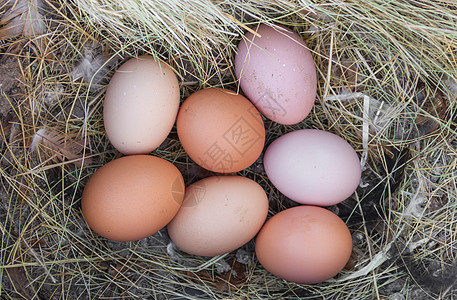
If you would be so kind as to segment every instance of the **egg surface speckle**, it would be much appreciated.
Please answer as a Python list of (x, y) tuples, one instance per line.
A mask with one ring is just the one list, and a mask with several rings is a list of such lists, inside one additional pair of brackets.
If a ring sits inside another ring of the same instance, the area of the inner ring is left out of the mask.
[(167, 229), (170, 237), (177, 246), (184, 251), (194, 255), (211, 256), (223, 254), (234, 250), (242, 246), (254, 237), (260, 229), (265, 221), (268, 211), (268, 199), (262, 187), (251, 179), (239, 176), (212, 176), (196, 182), (187, 187), (182, 207), (172, 221), (168, 224)]
[(116, 159), (106, 164), (95, 172), (89, 179), (85, 185), (81, 201), (82, 210), (85, 220), (92, 230), (104, 237), (117, 241), (132, 241), (144, 238), (153, 234), (162, 228), (174, 217), (181, 205), (184, 195), (184, 183), (182, 175), (174, 165), (164, 159), (148, 155), (133, 155)]
[(333, 277), (342, 270), (348, 261), (352, 251), (352, 238), (349, 230), (343, 221), (333, 213), (323, 208), (314, 206), (298, 206), (279, 212), (267, 221), (258, 234), (255, 243), (255, 249), (258, 260), (268, 271), (277, 276), (291, 282), (307, 284), (320, 283)]
[(264, 165), (268, 178), (279, 191), (292, 200), (304, 204), (324, 206), (334, 205), (346, 199), (353, 194), (359, 184), (361, 176), (361, 170), (360, 161), (354, 149), (343, 138), (331, 133), (313, 129), (304, 129), (290, 132), (281, 136), (268, 146), (264, 156)]
[(258, 35), (248, 32), (238, 46), (238, 51), (235, 57), (235, 65), (236, 75), (239, 80), (242, 91), (266, 117), (280, 124), (291, 125), (301, 122), (310, 112), (314, 104), (317, 90), (317, 83), (316, 70), (313, 58), (305, 43), (297, 33), (282, 27), (274, 27), (263, 24), (254, 29)]
[(165, 139), (171, 130), (176, 118), (180, 101), (180, 92), (177, 78), (172, 69), (163, 62), (157, 62), (152, 56), (144, 55), (137, 58), (133, 58), (124, 63), (116, 72), (110, 82), (105, 96), (103, 112), (105, 129), (108, 137), (113, 146), (122, 153), (127, 155), (136, 154), (146, 154), (157, 148)]

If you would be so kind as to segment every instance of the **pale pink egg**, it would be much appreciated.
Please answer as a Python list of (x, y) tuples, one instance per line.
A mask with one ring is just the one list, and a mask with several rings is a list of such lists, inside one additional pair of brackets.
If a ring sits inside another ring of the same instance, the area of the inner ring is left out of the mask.
[(327, 206), (336, 204), (346, 199), (354, 193), (360, 181), (361, 175), (361, 168), (358, 156), (353, 148), (342, 138), (334, 134), (320, 130), (304, 129), (287, 133), (270, 144), (264, 155), (264, 165), (266, 173), (273, 184), (279, 191), (292, 200), (304, 204)]
[(273, 27), (263, 24), (254, 29), (258, 35), (248, 32), (238, 46), (238, 51), (235, 57), (235, 65), (236, 75), (240, 82), (241, 89), (258, 110), (268, 118), (278, 123), (289, 125), (298, 123), (304, 120), (313, 107), (316, 96), (317, 86), (316, 70), (313, 58), (305, 43), (297, 33), (282, 27)]

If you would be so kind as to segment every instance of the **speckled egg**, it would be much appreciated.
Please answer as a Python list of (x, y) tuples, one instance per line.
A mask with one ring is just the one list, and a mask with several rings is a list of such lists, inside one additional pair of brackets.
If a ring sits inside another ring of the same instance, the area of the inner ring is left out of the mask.
[(317, 85), (316, 69), (311, 53), (303, 40), (297, 33), (280, 26), (271, 26), (262, 24), (253, 29), (256, 33), (248, 32), (239, 44), (237, 53), (235, 57), (235, 65), (236, 75), (239, 80), (242, 91), (266, 117), (278, 123), (288, 125), (299, 123), (310, 113), (316, 97)]

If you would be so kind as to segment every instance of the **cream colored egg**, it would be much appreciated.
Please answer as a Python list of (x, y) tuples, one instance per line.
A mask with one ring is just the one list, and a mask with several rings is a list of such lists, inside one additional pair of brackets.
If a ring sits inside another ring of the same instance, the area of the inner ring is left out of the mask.
[(268, 211), (268, 199), (262, 187), (253, 180), (239, 176), (212, 176), (199, 181), (186, 188), (183, 204), (178, 213), (167, 226), (170, 237), (181, 250), (191, 254), (205, 256), (213, 256), (223, 254), (235, 250), (252, 239), (260, 229), (265, 221)]
[(180, 95), (178, 80), (172, 69), (165, 63), (154, 60), (152, 56), (145, 55), (137, 58), (133, 58), (124, 63), (116, 72), (110, 82), (106, 93), (103, 110), (105, 130), (110, 141), (117, 150), (126, 155), (137, 154), (146, 154), (157, 148), (165, 139), (171, 130), (176, 118), (179, 107)]

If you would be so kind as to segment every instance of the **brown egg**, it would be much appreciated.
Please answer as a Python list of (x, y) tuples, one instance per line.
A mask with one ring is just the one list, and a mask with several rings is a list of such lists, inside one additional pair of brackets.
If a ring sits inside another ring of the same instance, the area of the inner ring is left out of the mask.
[(214, 172), (225, 173), (237, 172), (248, 167), (257, 160), (263, 149), (265, 138), (265, 129), (260, 114), (251, 102), (241, 95), (225, 89), (209, 88), (197, 92), (188, 97), (182, 105), (177, 118), (177, 130), (179, 138), (183, 147), (192, 160), (201, 166)]
[(110, 141), (117, 150), (126, 155), (139, 154), (146, 154), (154, 150), (163, 142), (170, 132), (175, 122), (180, 102), (180, 92), (177, 77), (171, 68), (163, 62), (156, 61), (150, 55), (144, 55), (137, 58), (133, 58), (124, 63), (116, 72), (110, 82), (105, 96), (103, 113), (106, 132)]
[(199, 181), (189, 186), (186, 191), (182, 207), (172, 221), (168, 224), (167, 229), (171, 239), (178, 247), (186, 252), (197, 255), (208, 256), (220, 255), (234, 250), (245, 244), (255, 236), (265, 221), (268, 211), (268, 199), (262, 187), (252, 180), (239, 176), (212, 176)]
[(184, 195), (184, 182), (181, 174), (173, 164), (161, 158), (148, 155), (132, 155), (113, 160), (96, 171), (87, 182), (84, 189), (81, 202), (82, 210), (85, 219), (90, 228), (102, 236), (112, 240), (121, 241), (132, 241), (144, 238), (155, 233), (166, 225), (176, 214), (182, 203)]
[(322, 282), (333, 277), (343, 269), (350, 257), (352, 250), (352, 240), (350, 232), (344, 222), (335, 214), (323, 208), (314, 206), (297, 206), (283, 211), (275, 215), (267, 221), (260, 231), (256, 239), (255, 251), (259, 262), (270, 272), (279, 277), (292, 282), (310, 284)]

